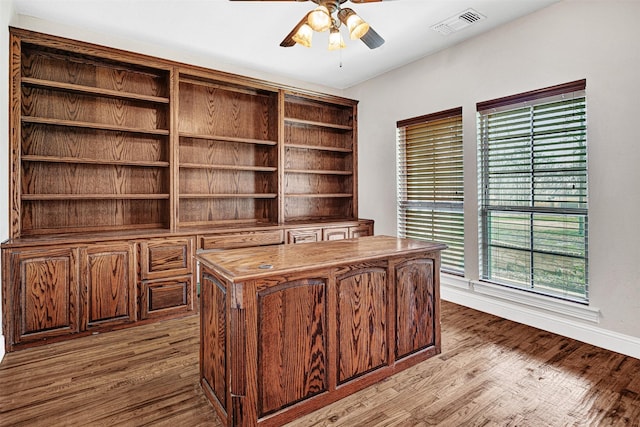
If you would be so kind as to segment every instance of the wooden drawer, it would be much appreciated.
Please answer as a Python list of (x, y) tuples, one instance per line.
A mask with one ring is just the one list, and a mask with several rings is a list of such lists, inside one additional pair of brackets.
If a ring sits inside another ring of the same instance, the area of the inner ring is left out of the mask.
[(334, 240), (341, 240), (349, 238), (349, 227), (334, 227), (330, 228), (323, 228), (323, 241)]
[(322, 228), (311, 228), (309, 229), (295, 229), (287, 231), (287, 244), (292, 244), (318, 242), (322, 240)]
[(142, 280), (149, 280), (191, 274), (193, 270), (192, 266), (194, 262), (192, 258), (194, 239), (190, 237), (186, 238), (164, 239), (157, 239), (146, 241), (140, 243), (140, 254), (141, 276)]
[(192, 276), (186, 276), (184, 277), (159, 281), (143, 281), (141, 286), (140, 317), (144, 319), (174, 315), (178, 313), (185, 313), (193, 309), (192, 292)]
[(349, 227), (349, 238), (353, 238), (364, 237), (373, 235), (371, 225), (367, 224), (364, 224), (356, 226), (352, 227)]
[(284, 241), (283, 230), (269, 230), (265, 231), (254, 231), (211, 235), (199, 236), (199, 249), (225, 249), (282, 244)]

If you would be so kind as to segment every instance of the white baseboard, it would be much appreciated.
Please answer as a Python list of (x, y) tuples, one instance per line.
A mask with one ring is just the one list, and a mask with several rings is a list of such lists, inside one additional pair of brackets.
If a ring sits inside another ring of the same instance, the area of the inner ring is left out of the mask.
[[(575, 317), (562, 316), (542, 307), (537, 307), (533, 304), (513, 301), (499, 295), (489, 293), (484, 289), (478, 291), (474, 290), (473, 284), (465, 279), (443, 275), (441, 282), (441, 299), (448, 301), (517, 322), (574, 339), (603, 348), (640, 359), (640, 338), (622, 334), (601, 328), (597, 326), (597, 319), (589, 321)], [(598, 311), (592, 309), (584, 311)]]

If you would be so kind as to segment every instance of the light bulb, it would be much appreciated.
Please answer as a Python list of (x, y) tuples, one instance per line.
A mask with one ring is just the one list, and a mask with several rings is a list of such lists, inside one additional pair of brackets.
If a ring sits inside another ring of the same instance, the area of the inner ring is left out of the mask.
[(329, 37), (329, 41), (328, 50), (338, 50), (346, 47), (346, 46), (338, 28), (332, 27), (330, 31)]

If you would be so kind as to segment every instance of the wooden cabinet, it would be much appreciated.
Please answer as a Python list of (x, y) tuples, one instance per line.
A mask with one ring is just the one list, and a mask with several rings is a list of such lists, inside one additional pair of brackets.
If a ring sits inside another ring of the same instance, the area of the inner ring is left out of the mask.
[(323, 229), (322, 240), (326, 241), (329, 240), (340, 240), (349, 238), (349, 227), (327, 227)]
[[(195, 249), (224, 248), (342, 239), (366, 234), (357, 209), (357, 101), (309, 91), (44, 34), (11, 28), (9, 198), (9, 241), (3, 243), (3, 295), (15, 296), (3, 299), (4, 326), (7, 350), (23, 343), (117, 328), (139, 322), (193, 311), (195, 263), (189, 261)], [(28, 254), (50, 253), (27, 263)], [(49, 302), (38, 299), (39, 291)]]
[(71, 247), (37, 250), (20, 250), (9, 252), (3, 250), (3, 274), (9, 275), (8, 280), (15, 286), (3, 288), (3, 314), (5, 322), (3, 331), (7, 340), (7, 350), (11, 350), (13, 343), (26, 343), (47, 340), (76, 333), (80, 330), (80, 300), (78, 278), (78, 250)]
[(179, 83), (180, 105), (178, 125), (179, 135), (179, 205), (178, 226), (255, 223), (270, 224), (278, 223), (278, 92), (225, 83), (219, 81), (181, 74)]
[(12, 237), (77, 231), (78, 232), (169, 227), (169, 71), (78, 52), (59, 44), (22, 42), (13, 35), (12, 48), (14, 60), (12, 102), (13, 106), (12, 131), (14, 149), (21, 154), (12, 160), (13, 191), (16, 196), (11, 211)]
[(312, 97), (286, 92), (284, 103), (284, 204), (283, 221), (290, 222), (305, 220), (339, 219), (351, 219), (357, 217), (356, 158), (356, 102), (351, 100), (328, 102), (317, 97)]
[(140, 293), (140, 315), (141, 319), (164, 317), (193, 311), (194, 295), (193, 277), (194, 267), (193, 253), (195, 241), (195, 237), (183, 237), (182, 238), (154, 239), (140, 242), (140, 258), (141, 280), (139, 285)]
[(128, 243), (118, 243), (116, 244), (94, 245), (80, 249), (80, 266), (82, 298), (82, 314), (83, 322), (87, 329), (118, 325), (136, 321), (135, 265), (133, 251), (133, 245)]
[[(351, 394), (440, 352), (439, 291), (440, 252), (446, 245), (380, 236), (354, 240), (327, 241), (311, 245), (292, 245), (199, 252), (197, 257), (201, 264), (202, 301), (201, 320), (201, 382), (205, 393), (225, 425), (244, 426), (278, 426)], [(270, 269), (260, 268), (269, 259)]]
[(287, 230), (287, 243), (291, 244), (308, 243), (317, 242), (322, 240), (322, 228), (310, 228), (308, 229), (297, 229)]

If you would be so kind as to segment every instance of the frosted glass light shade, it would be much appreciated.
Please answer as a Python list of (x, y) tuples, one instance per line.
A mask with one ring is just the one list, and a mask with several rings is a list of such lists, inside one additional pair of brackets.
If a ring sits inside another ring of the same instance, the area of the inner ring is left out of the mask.
[(295, 42), (306, 47), (311, 47), (312, 41), (313, 29), (305, 23), (300, 26), (300, 27), (296, 33), (291, 37)]
[(329, 37), (329, 41), (328, 50), (338, 50), (346, 47), (346, 46), (338, 28), (333, 27), (330, 31)]
[(326, 6), (320, 5), (309, 14), (307, 21), (310, 27), (315, 31), (322, 32), (330, 28), (332, 23), (331, 17), (328, 10)]
[(349, 30), (350, 38), (353, 40), (359, 39), (367, 33), (370, 27), (368, 23), (363, 20), (358, 15), (354, 13), (349, 16), (347, 20), (347, 26)]

